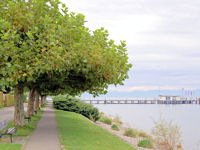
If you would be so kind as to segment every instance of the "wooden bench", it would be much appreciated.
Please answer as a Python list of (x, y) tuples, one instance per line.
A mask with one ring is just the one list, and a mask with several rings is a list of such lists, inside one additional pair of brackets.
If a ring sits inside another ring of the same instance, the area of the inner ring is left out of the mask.
[(7, 128), (8, 124), (7, 120), (3, 120), (5, 121), (0, 122), (0, 138), (3, 136), (10, 135), (10, 140), (12, 144), (12, 139), (14, 133), (16, 137), (16, 134), (17, 128), (13, 127), (9, 128)]
[(29, 124), (31, 121), (31, 117), (24, 115), (24, 119), (27, 119)]

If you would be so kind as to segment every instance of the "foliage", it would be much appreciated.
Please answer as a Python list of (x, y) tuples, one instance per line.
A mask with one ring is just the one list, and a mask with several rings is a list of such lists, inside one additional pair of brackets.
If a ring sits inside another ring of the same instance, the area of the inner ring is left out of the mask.
[(14, 92), (12, 87), (10, 87), (7, 85), (0, 85), (0, 91), (1, 91), (5, 94), (13, 94), (13, 92)]
[[(98, 29), (92, 32), (85, 25), (85, 15), (68, 12), (68, 8), (58, 0), (1, 0), (0, 7), (0, 83), (3, 87), (7, 86), (13, 88), (16, 94), (15, 99), (16, 104), (14, 118), (15, 125), (24, 125), (23, 112), (23, 107), (22, 103), (23, 99), (23, 89), (26, 87), (36, 89), (43, 95), (57, 95), (61, 93), (64, 94), (77, 95), (87, 91), (95, 96), (99, 94), (106, 94), (107, 92), (108, 85), (112, 84), (117, 85), (123, 85), (124, 80), (128, 78), (128, 72), (132, 65), (128, 63), (127, 51), (125, 41), (121, 41), (120, 45), (116, 45), (113, 40), (108, 39), (108, 31), (103, 28)], [(84, 108), (83, 113), (89, 106), (83, 106)]]
[(181, 135), (180, 130), (178, 126), (173, 124), (172, 121), (169, 121), (169, 122), (161, 118), (157, 121), (154, 121), (155, 125), (153, 129), (152, 128), (152, 132), (156, 139), (157, 144), (160, 146), (160, 149), (164, 149), (173, 150), (177, 149), (178, 146), (180, 146), (181, 140)]
[(114, 130), (119, 131), (120, 130), (118, 126), (115, 124), (114, 124), (110, 127)]
[(56, 109), (58, 109), (68, 111), (75, 112), (81, 114), (86, 117), (93, 120), (94, 121), (98, 120), (99, 118), (99, 113), (98, 109), (93, 106), (94, 105), (88, 104), (74, 97), (61, 95), (57, 95), (59, 96), (54, 96), (53, 99), (53, 104)]
[(108, 117), (104, 116), (102, 116), (99, 120), (99, 121), (109, 125), (113, 124), (112, 123), (112, 119)]
[(136, 137), (136, 134), (134, 130), (129, 128), (125, 130), (124, 133), (125, 136), (134, 137)]
[(152, 144), (151, 140), (147, 139), (142, 139), (144, 140), (141, 140), (138, 142), (138, 146), (141, 147), (149, 148), (153, 148), (153, 144)]
[(111, 134), (97, 125), (89, 121), (84, 117), (78, 114), (71, 112), (56, 110), (55, 112), (60, 136), (62, 145), (64, 145), (65, 149), (68, 150), (136, 150), (135, 148), (121, 140), (117, 137)]
[(68, 12), (68, 8), (58, 0), (31, 0), (27, 1), (23, 0), (6, 0), (1, 2), (0, 7), (0, 81), (1, 85), (9, 85), (10, 87), (14, 87), (18, 84), (23, 84), (23, 86), (31, 86), (40, 89), (41, 92), (53, 94), (63, 93), (78, 94), (87, 91), (94, 95), (103, 94), (107, 93), (107, 88), (109, 84), (122, 85), (124, 80), (128, 78), (128, 74), (127, 73), (131, 66), (128, 61), (126, 46), (125, 42), (121, 40), (121, 44), (116, 45), (113, 40), (108, 39), (108, 31), (103, 28), (98, 29), (92, 32), (85, 25), (85, 15)]

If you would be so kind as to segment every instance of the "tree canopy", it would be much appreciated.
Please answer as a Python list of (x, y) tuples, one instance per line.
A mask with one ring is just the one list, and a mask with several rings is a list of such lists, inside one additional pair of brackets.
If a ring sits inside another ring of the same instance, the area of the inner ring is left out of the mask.
[(5, 0), (0, 2), (0, 84), (15, 88), (23, 88), (27, 86), (31, 86), (37, 88), (46, 93), (55, 95), (60, 93), (77, 94), (87, 91), (94, 95), (105, 94), (107, 89), (108, 85), (112, 84), (117, 85), (122, 85), (124, 80), (128, 78), (128, 71), (132, 65), (128, 63), (127, 51), (125, 42), (123, 41), (118, 45), (115, 44), (113, 40), (108, 39), (108, 31), (103, 28), (98, 29), (94, 31), (89, 30), (85, 25), (85, 15), (68, 12), (68, 8), (58, 0)]

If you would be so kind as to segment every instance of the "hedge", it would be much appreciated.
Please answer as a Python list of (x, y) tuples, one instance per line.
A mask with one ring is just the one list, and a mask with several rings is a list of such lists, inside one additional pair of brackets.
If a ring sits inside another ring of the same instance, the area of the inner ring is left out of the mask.
[(53, 98), (53, 102), (54, 108), (61, 110), (75, 112), (81, 114), (86, 117), (90, 119), (91, 120), (95, 121), (99, 119), (99, 110), (97, 108), (90, 104), (84, 102), (76, 98), (69, 96), (61, 95), (57, 95), (59, 96), (54, 96)]

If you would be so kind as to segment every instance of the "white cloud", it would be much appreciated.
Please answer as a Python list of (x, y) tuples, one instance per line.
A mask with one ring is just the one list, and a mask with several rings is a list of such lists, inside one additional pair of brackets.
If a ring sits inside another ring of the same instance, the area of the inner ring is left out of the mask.
[(109, 90), (110, 91), (126, 92), (139, 91), (144, 91), (159, 90), (179, 90), (182, 88), (180, 87), (166, 87), (168, 86), (164, 87), (166, 86), (161, 87), (155, 86), (134, 86), (132, 87), (110, 87)]
[(163, 1), (157, 0), (153, 0), (149, 1), (145, 0), (80, 0), (72, 1), (74, 0), (61, 0), (69, 6), (69, 10), (82, 13), (86, 16), (87, 23), (85, 24), (93, 30), (102, 26), (110, 32), (110, 38), (118, 42), (121, 40), (126, 40), (130, 59), (128, 60), (133, 64), (133, 68), (129, 73), (130, 78), (125, 82), (125, 86), (121, 87), (111, 87), (110, 90), (128, 91), (141, 90), (152, 90), (158, 89), (159, 86), (165, 89), (173, 90), (184, 87), (193, 88), (200, 87), (199, 75), (200, 77), (200, 41), (199, 43), (200, 36), (200, 32), (199, 28), (200, 24), (200, 8), (199, 10), (200, 0), (194, 0), (191, 1), (187, 0), (167, 0)]

